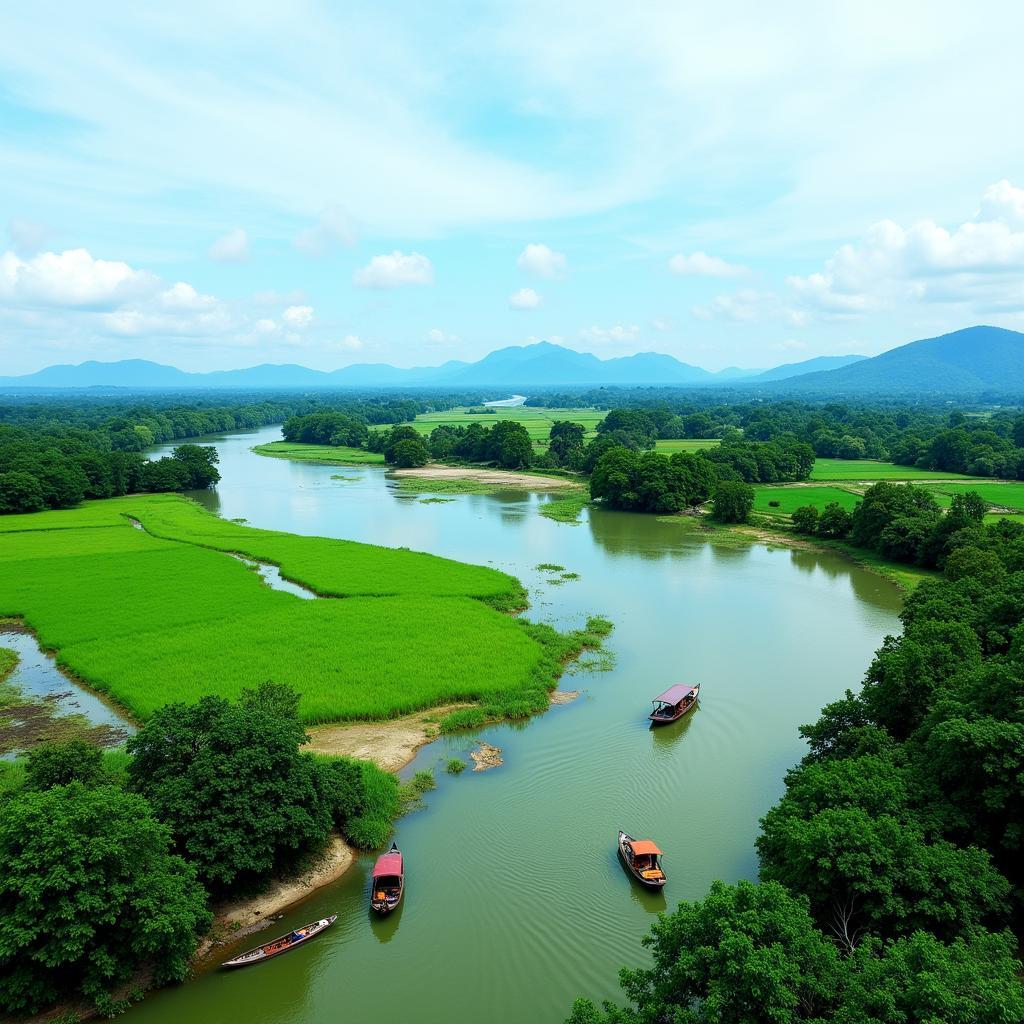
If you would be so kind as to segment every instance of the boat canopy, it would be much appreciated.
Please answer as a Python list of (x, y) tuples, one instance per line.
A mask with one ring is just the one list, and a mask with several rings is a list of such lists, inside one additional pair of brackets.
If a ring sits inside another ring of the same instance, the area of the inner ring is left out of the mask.
[(393, 875), (401, 875), (403, 872), (403, 862), (401, 853), (386, 853), (378, 858), (375, 865), (373, 873), (373, 877)]
[(658, 848), (654, 842), (647, 840), (636, 840), (631, 843), (631, 847), (634, 855), (662, 855), (662, 851)]
[(663, 703), (671, 705), (677, 704), (690, 694), (694, 692), (696, 688), (693, 686), (681, 684), (676, 684), (657, 697), (652, 700), (653, 703)]

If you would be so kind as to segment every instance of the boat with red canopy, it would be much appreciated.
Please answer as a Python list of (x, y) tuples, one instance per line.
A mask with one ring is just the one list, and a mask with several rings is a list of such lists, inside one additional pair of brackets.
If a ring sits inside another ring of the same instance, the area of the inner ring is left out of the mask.
[(676, 684), (651, 701), (655, 707), (649, 717), (654, 724), (666, 724), (677, 721), (696, 706), (700, 690), (700, 684), (693, 686), (682, 684)]
[(222, 963), (222, 967), (229, 968), (241, 967), (260, 962), (295, 948), (317, 935), (336, 921), (336, 914), (328, 918), (312, 922), (250, 950), (228, 961)]
[(389, 851), (378, 858), (373, 871), (371, 894), (371, 908), (382, 914), (390, 913), (400, 904), (404, 889), (404, 867), (403, 856), (394, 842)]
[(662, 852), (655, 843), (649, 840), (638, 840), (620, 830), (618, 834), (618, 851), (628, 870), (642, 885), (654, 889), (661, 889), (666, 883), (666, 878), (661, 863)]

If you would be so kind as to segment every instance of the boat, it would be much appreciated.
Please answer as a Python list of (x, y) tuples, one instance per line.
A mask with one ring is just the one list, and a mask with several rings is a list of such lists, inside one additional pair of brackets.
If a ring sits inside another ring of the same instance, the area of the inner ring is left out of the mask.
[(398, 906), (402, 898), (404, 889), (404, 866), (403, 857), (396, 844), (392, 843), (390, 850), (378, 858), (373, 870), (371, 893), (371, 908), (381, 914), (390, 913)]
[(653, 889), (660, 889), (666, 884), (666, 877), (661, 865), (662, 852), (651, 840), (638, 840), (620, 830), (618, 834), (618, 850), (621, 858), (632, 875), (644, 886)]
[(678, 684), (673, 686), (652, 700), (654, 709), (648, 718), (655, 724), (666, 724), (677, 721), (696, 706), (700, 690), (700, 684), (693, 686)]
[(336, 921), (336, 914), (332, 916), (312, 922), (239, 955), (232, 959), (222, 963), (222, 967), (229, 968), (241, 967), (266, 960), (295, 948), (311, 939), (322, 932)]

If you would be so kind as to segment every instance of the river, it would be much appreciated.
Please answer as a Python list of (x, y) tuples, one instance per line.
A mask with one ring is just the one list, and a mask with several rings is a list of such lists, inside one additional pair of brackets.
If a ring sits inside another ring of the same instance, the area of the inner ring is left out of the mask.
[[(490, 727), (475, 734), (443, 738), (423, 749), (408, 770), (435, 769), (439, 787), (397, 825), (397, 840), (407, 858), (407, 892), (400, 911), (380, 921), (366, 907), (371, 856), (362, 857), (348, 875), (290, 911), (268, 936), (318, 917), (337, 913), (338, 924), (301, 950), (242, 972), (205, 971), (184, 985), (155, 993), (128, 1013), (132, 1024), (245, 1020), (248, 1024), (348, 1020), (556, 1024), (566, 1018), (574, 997), (618, 998), (618, 967), (646, 962), (640, 942), (659, 912), (704, 894), (713, 879), (756, 878), (755, 840), (758, 819), (781, 794), (784, 773), (803, 753), (796, 727), (860, 680), (883, 636), (899, 631), (900, 594), (893, 585), (836, 557), (754, 544), (737, 548), (694, 538), (674, 523), (627, 513), (590, 511), (579, 526), (551, 521), (536, 512), (546, 495), (512, 491), (494, 495), (461, 495), (440, 504), (401, 495), (382, 468), (318, 466), (256, 456), (250, 447), (280, 437), (277, 427), (217, 439), (222, 477), (218, 490), (195, 495), (215, 512), (257, 526), (417, 549), (503, 569), (521, 578), (531, 592), (530, 617), (570, 629), (595, 612), (611, 618), (613, 669), (567, 675), (561, 687), (584, 691), (578, 699), (522, 724)], [(667, 890), (654, 896), (634, 886), (617, 861), (613, 843), (618, 828), (656, 840), (666, 853)], [(682, 723), (652, 731), (646, 720), (650, 698), (675, 682), (703, 682), (700, 707)], [(444, 774), (448, 757), (467, 759), (477, 737), (502, 748), (505, 765), (482, 773)], [(554, 586), (539, 563), (561, 564), (581, 578)]]

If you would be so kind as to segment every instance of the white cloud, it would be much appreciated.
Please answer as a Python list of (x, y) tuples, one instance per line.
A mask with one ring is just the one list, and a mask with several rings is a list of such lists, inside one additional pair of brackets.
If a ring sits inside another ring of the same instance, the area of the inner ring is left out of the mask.
[(358, 351), (364, 348), (364, 343), (356, 334), (347, 334), (339, 341), (339, 347), (345, 350), (352, 351)]
[(517, 266), (520, 270), (537, 277), (555, 280), (564, 276), (567, 269), (567, 262), (564, 254), (553, 250), (544, 244), (530, 243), (525, 248), (517, 259)]
[(53, 230), (47, 225), (26, 219), (15, 217), (8, 224), (8, 234), (13, 249), (22, 256), (33, 256), (45, 247), (46, 243), (53, 236)]
[(273, 319), (265, 318), (260, 318), (254, 324), (253, 329), (256, 334), (263, 335), (270, 335), (278, 332), (278, 326)]
[(378, 289), (388, 289), (411, 285), (427, 285), (433, 283), (433, 268), (429, 259), (421, 254), (415, 252), (408, 254), (396, 250), (390, 254), (374, 256), (367, 265), (356, 272), (353, 279), (357, 286)]
[(542, 303), (542, 298), (533, 288), (521, 288), (512, 294), (509, 298), (508, 302), (509, 308), (516, 310), (530, 310), (538, 308)]
[(691, 311), (693, 316), (702, 320), (713, 320), (722, 319), (734, 322), (749, 322), (777, 312), (778, 300), (773, 294), (760, 292), (750, 289), (742, 289), (734, 293), (717, 296), (706, 304), (693, 307)]
[(95, 259), (85, 248), (61, 252), (45, 252), (24, 261), (10, 250), (0, 257), (0, 299), (16, 305), (30, 305), (90, 308), (113, 308), (135, 295), (154, 290), (158, 284), (158, 278), (149, 272), (137, 270), (123, 262)]
[(354, 222), (345, 209), (337, 205), (331, 205), (323, 210), (315, 224), (301, 231), (293, 240), (293, 245), (307, 256), (320, 257), (325, 256), (340, 246), (349, 248), (355, 245), (357, 240), (357, 233)]
[(209, 249), (208, 254), (211, 259), (220, 262), (245, 262), (250, 256), (248, 235), (244, 229), (236, 228), (221, 236), (213, 242)]
[(959, 304), (975, 312), (1018, 312), (1024, 310), (1024, 192), (1003, 181), (987, 189), (976, 218), (950, 230), (927, 218), (906, 227), (887, 219), (871, 226), (859, 243), (842, 245), (818, 272), (787, 279), (798, 304), (806, 311), (827, 318), (852, 317), (917, 302)]
[(308, 327), (312, 324), (314, 317), (314, 310), (312, 306), (304, 305), (289, 306), (283, 313), (282, 316), (283, 321), (290, 327), (300, 329)]
[(736, 264), (732, 264), (718, 257), (709, 255), (699, 250), (689, 255), (681, 253), (672, 256), (668, 262), (668, 267), (672, 273), (682, 276), (704, 276), (722, 278), (741, 276), (747, 272), (746, 268)]
[(427, 332), (426, 336), (428, 341), (435, 344), (457, 344), (461, 339), (456, 335), (437, 328), (433, 328)]
[(580, 330), (580, 338), (588, 343), (602, 345), (609, 345), (632, 344), (640, 338), (640, 329), (638, 325), (616, 325), (606, 328), (594, 325)]
[(673, 329), (674, 325), (671, 319), (666, 317), (655, 317), (651, 322), (651, 327), (655, 330), (661, 333), (665, 333), (670, 331)]

